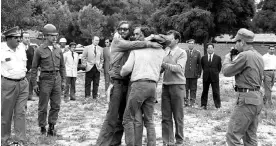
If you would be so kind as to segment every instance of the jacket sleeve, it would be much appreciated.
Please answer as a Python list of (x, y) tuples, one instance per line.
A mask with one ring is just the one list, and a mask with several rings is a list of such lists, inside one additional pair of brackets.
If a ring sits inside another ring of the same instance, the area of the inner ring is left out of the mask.
[(116, 38), (116, 39), (113, 40), (111, 44), (111, 49), (112, 47), (111, 51), (114, 52), (124, 52), (133, 50), (142, 49), (149, 47), (154, 47), (152, 46), (150, 41), (130, 41)]
[(222, 60), (220, 56), (218, 56), (219, 58), (218, 67), (219, 73), (221, 71), (222, 65)]
[(198, 76), (201, 76), (202, 69), (201, 64), (201, 56), (200, 52), (198, 52), (197, 65)]
[(87, 60), (88, 51), (87, 53), (88, 49), (86, 46), (83, 51), (81, 61), (82, 61), (82, 65), (86, 66)]
[(38, 68), (40, 64), (40, 61), (41, 57), (39, 49), (36, 49), (34, 53), (33, 61), (32, 62), (31, 77), (31, 82), (33, 85), (33, 87), (37, 86), (37, 81), (36, 83), (37, 79), (37, 74)]
[(100, 62), (100, 68), (102, 69), (103, 68), (104, 60), (104, 51), (102, 47), (101, 49)]
[(184, 52), (182, 52), (178, 59), (177, 58), (176, 64), (164, 63), (162, 63), (162, 67), (169, 70), (173, 72), (181, 72), (185, 71), (185, 67), (187, 59), (187, 55), (185, 50)]
[(239, 73), (241, 73), (246, 66), (246, 56), (242, 53), (238, 54), (238, 56), (232, 61), (231, 61), (229, 52), (225, 57), (225, 59), (222, 65), (222, 74), (223, 72), (224, 76), (229, 77), (234, 76)]
[(61, 59), (60, 60), (60, 73), (62, 81), (63, 84), (65, 81), (66, 74), (65, 70), (64, 57), (62, 51), (60, 50)]

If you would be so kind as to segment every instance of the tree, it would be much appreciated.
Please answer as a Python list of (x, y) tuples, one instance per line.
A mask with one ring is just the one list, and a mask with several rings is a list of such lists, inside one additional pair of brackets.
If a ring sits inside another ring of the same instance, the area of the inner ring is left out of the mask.
[(15, 26), (20, 26), (18, 27), (24, 28), (30, 24), (31, 22), (31, 17), (32, 11), (31, 4), (29, 0), (2, 0), (1, 3), (1, 30), (5, 30)]
[(65, 2), (63, 5), (61, 2), (57, 2), (56, 7), (49, 7), (44, 13), (47, 19), (47, 23), (50, 23), (56, 26), (57, 30), (59, 31), (60, 35), (64, 35), (66, 32), (69, 25), (72, 20), (72, 16), (70, 11), (69, 8), (68, 4)]
[(262, 9), (261, 10), (257, 12), (253, 19), (253, 27), (254, 27), (256, 31), (263, 32), (272, 33), (276, 33), (276, 1), (274, 0), (263, 0), (265, 1), (261, 1), (259, 5), (257, 6)]
[(79, 12), (78, 18), (78, 22), (79, 26), (84, 38), (91, 38), (96, 35), (98, 36), (102, 36), (102, 34), (103, 26), (104, 26), (106, 22), (105, 21), (105, 17), (103, 14), (103, 12), (96, 7), (92, 7), (92, 6), (90, 3), (88, 6), (84, 6)]
[[(173, 1), (167, 2), (161, 1), (160, 3), (161, 9), (156, 11), (149, 20), (149, 23), (155, 27), (162, 33), (166, 32), (170, 29), (174, 29), (180, 32), (185, 41), (187, 39), (194, 38), (197, 43), (204, 43), (204, 51), (206, 54), (206, 44), (211, 41), (214, 37), (224, 33), (231, 34), (236, 33), (238, 29), (243, 27), (246, 28), (250, 27), (251, 21), (254, 15), (255, 9), (254, 0), (244, 0), (240, 1), (234, 0), (175, 0)], [(163, 6), (167, 3), (167, 6)]]

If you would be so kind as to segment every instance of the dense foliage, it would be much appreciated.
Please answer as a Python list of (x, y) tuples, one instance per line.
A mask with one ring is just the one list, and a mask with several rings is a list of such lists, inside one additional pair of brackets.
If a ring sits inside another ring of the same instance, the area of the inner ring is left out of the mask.
[[(102, 38), (107, 38), (112, 37), (116, 26), (120, 20), (127, 20), (131, 21), (135, 24), (149, 25), (155, 28), (158, 33), (164, 33), (172, 28), (181, 32), (183, 42), (193, 37), (197, 43), (206, 43), (212, 40), (216, 36), (222, 34), (232, 34), (242, 27), (254, 27), (255, 30), (262, 31), (275, 31), (276, 19), (275, 11), (276, 7), (276, 0), (265, 0), (257, 6), (262, 9), (254, 18), (255, 10), (255, 0), (2, 0), (1, 17), (2, 21), (1, 25), (2, 31), (17, 25), (24, 29), (40, 30), (47, 23), (53, 23), (58, 29), (60, 36), (65, 36), (69, 41), (73, 41), (86, 45), (90, 43), (92, 35), (98, 35)], [(253, 23), (251, 21), (254, 16)]]

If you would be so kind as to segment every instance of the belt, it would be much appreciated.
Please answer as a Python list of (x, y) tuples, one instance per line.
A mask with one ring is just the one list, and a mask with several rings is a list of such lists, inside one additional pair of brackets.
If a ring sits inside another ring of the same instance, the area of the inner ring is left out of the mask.
[(15, 79), (9, 78), (2, 76), (0, 77), (4, 77), (2, 78), (12, 81), (18, 82), (24, 80), (26, 78), (24, 77), (20, 79)]
[(58, 73), (60, 71), (58, 70), (56, 71), (42, 71), (40, 72), (47, 73)]
[(143, 82), (156, 83), (156, 81), (152, 80), (142, 79), (137, 80), (132, 82)]
[(259, 88), (252, 89), (246, 88), (237, 88), (236, 92), (244, 92), (255, 91), (259, 91), (261, 89)]
[(272, 69), (268, 69), (270, 70), (263, 70), (266, 71), (276, 71), (276, 70)]
[(128, 80), (116, 79), (112, 78), (114, 79), (111, 79), (111, 82), (114, 83), (119, 84), (128, 85), (129, 83), (129, 81)]

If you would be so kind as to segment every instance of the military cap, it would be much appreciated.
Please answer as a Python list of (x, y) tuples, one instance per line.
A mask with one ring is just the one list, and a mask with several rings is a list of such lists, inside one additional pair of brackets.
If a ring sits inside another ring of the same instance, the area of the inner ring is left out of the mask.
[(195, 42), (195, 40), (194, 39), (190, 39), (186, 41), (186, 43)]
[(71, 42), (69, 45), (69, 46), (76, 45), (78, 45), (74, 42)]
[(239, 29), (234, 39), (232, 40), (235, 42), (239, 40), (244, 40), (246, 42), (253, 42), (253, 41), (255, 34), (251, 31), (247, 29), (243, 28)]
[(5, 37), (12, 36), (21, 36), (21, 32), (18, 26), (14, 27), (10, 29), (3, 33), (3, 34)]

